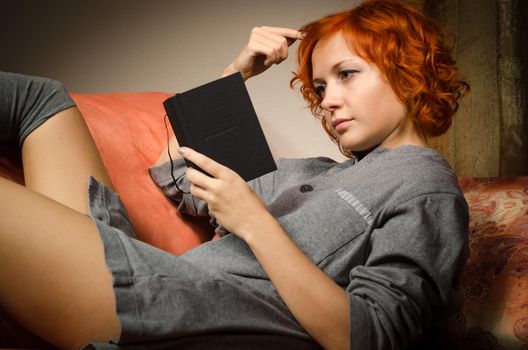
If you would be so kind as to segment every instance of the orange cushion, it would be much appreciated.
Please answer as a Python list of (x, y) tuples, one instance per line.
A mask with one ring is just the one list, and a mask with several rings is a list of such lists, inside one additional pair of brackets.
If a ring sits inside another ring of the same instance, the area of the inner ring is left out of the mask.
[(86, 121), (116, 190), (126, 207), (138, 238), (160, 248), (178, 255), (211, 238), (212, 231), (206, 222), (186, 217), (182, 218), (171, 201), (166, 198), (150, 178), (147, 168), (153, 165), (164, 148), (167, 144), (167, 137), (164, 122), (165, 113), (162, 102), (171, 95), (164, 93), (140, 93), (84, 94), (71, 94)]
[[(181, 216), (171, 201), (165, 197), (151, 179), (148, 172), (148, 167), (153, 165), (168, 142), (163, 118), (165, 114), (162, 101), (171, 95), (164, 93), (141, 93), (84, 94), (71, 94), (85, 119), (113, 183), (125, 206), (139, 239), (165, 250), (178, 255), (203, 242), (211, 239), (213, 232), (207, 221)], [(0, 175), (21, 184), (24, 183), (19, 150), (15, 144), (7, 142), (0, 142)]]

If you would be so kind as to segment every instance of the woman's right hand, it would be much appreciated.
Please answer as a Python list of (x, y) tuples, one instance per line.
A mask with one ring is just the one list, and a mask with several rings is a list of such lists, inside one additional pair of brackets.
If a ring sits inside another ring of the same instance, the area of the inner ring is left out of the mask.
[(262, 27), (256, 27), (252, 29), (248, 42), (241, 50), (239, 54), (235, 59), (224, 71), (222, 76), (226, 76), (237, 72), (241, 73), (244, 81), (263, 72), (274, 64), (278, 64), (285, 60), (288, 56), (288, 47), (293, 44), (296, 40), (303, 38), (303, 33), (297, 30), (289, 28), (269, 27), (264, 26)]

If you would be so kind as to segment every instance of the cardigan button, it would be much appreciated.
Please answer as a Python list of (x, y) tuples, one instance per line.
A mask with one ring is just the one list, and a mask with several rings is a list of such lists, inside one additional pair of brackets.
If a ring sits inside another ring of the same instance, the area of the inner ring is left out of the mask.
[(305, 184), (300, 187), (300, 192), (304, 193), (308, 192), (313, 191), (313, 187), (311, 185)]

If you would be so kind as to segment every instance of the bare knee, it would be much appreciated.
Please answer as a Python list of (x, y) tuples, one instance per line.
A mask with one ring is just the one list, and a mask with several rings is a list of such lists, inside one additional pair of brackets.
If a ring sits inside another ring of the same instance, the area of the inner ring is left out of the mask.
[(119, 338), (120, 328), (116, 313), (116, 304), (111, 273), (106, 264), (103, 243), (92, 220), (76, 211), (9, 181), (0, 179), (0, 195), (6, 201), (0, 201), (0, 245), (2, 252), (0, 256), (0, 308), (25, 329), (60, 348), (78, 348), (92, 341), (106, 341)]

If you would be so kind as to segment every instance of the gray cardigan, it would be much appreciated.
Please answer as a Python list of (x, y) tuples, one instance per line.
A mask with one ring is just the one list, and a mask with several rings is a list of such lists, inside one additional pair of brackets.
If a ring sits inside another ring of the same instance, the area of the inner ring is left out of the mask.
[[(360, 161), (349, 160), (339, 164), (327, 158), (318, 158), (278, 161), (278, 170), (249, 183), (287, 233), (315, 264), (326, 273), (350, 295), (351, 349), (387, 349), (402, 348), (412, 344), (436, 318), (453, 311), (458, 305), (453, 286), (467, 255), (468, 208), (455, 176), (443, 158), (433, 150), (414, 146), (403, 146), (395, 149), (377, 148)], [(268, 277), (246, 245), (234, 235), (226, 235), (222, 239), (204, 244), (184, 254), (182, 258), (200, 266), (213, 266), (233, 276), (242, 276), (247, 284), (254, 280), (257, 288)], [(151, 176), (164, 192), (178, 204), (181, 212), (199, 216), (209, 216), (206, 203), (190, 195), (176, 190), (171, 177), (169, 163), (150, 169)], [(188, 189), (184, 162), (180, 159), (175, 162), (175, 174), (181, 188)], [(224, 231), (211, 219), (218, 233)]]

